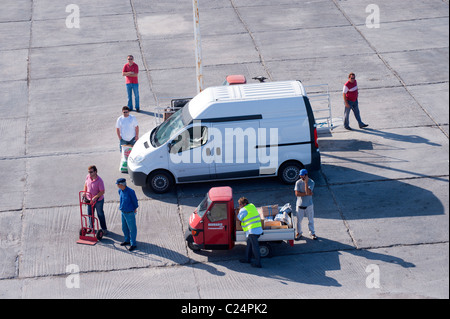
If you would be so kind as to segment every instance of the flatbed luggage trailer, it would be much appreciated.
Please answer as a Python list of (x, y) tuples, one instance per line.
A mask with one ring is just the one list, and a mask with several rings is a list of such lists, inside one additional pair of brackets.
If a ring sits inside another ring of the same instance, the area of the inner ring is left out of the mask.
[[(189, 218), (189, 230), (184, 234), (189, 248), (194, 251), (205, 250), (229, 250), (233, 248), (236, 242), (246, 242), (245, 231), (236, 230), (236, 219), (238, 210), (234, 208), (234, 204), (232, 190), (229, 186), (223, 187), (214, 187), (210, 189), (205, 197)], [(272, 243), (287, 241), (292, 246), (294, 245), (295, 231), (295, 227), (284, 229), (264, 229), (264, 233), (259, 238), (261, 257), (267, 257), (271, 255), (272, 251)]]

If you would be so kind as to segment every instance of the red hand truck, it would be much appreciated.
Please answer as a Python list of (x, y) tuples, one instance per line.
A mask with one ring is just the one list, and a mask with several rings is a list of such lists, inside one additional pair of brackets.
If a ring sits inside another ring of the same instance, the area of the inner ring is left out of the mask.
[[(88, 199), (93, 197), (89, 192), (81, 191), (79, 193), (79, 201), (81, 221), (81, 228), (79, 232), (79, 240), (76, 242), (80, 244), (95, 245), (103, 236), (103, 231), (99, 227), (99, 222), (97, 217), (95, 217), (94, 208), (96, 201), (92, 201)], [(88, 206), (92, 207), (91, 208), (91, 215), (88, 214)], [(83, 207), (86, 212), (87, 213), (83, 213)]]

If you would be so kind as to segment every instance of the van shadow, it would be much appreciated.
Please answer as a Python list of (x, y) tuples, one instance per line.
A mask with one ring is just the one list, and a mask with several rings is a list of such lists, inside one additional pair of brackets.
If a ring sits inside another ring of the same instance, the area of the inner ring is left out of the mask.
[[(356, 220), (424, 216), (438, 216), (446, 214), (443, 202), (436, 195), (436, 190), (443, 187), (448, 187), (448, 178), (436, 177), (427, 177), (425, 184), (422, 179), (388, 180), (381, 176), (345, 167), (328, 164), (322, 164), (322, 171), (310, 172), (310, 177), (315, 181), (314, 198), (315, 214), (316, 218)], [(183, 204), (183, 220), (186, 230), (189, 216), (211, 187), (224, 186), (230, 186), (233, 190), (234, 203), (236, 208), (238, 198), (244, 196), (257, 206), (273, 204), (283, 205), (289, 203), (295, 208), (296, 199), (294, 192), (294, 186), (281, 184), (277, 178), (238, 180), (185, 185), (179, 186), (180, 190), (178, 197), (179, 202)], [(419, 187), (424, 184), (428, 189)]]
[[(427, 181), (412, 179), (400, 180), (383, 178), (380, 176), (344, 167), (332, 165), (323, 165), (322, 170), (328, 185), (327, 189), (321, 188), (316, 188), (314, 201), (316, 209), (317, 216), (325, 218), (337, 218), (332, 214), (324, 214), (320, 212), (326, 210), (319, 201), (327, 202), (325, 196), (330, 196), (330, 192), (332, 192), (334, 203), (346, 219), (361, 219), (407, 217), (420, 216), (432, 216), (445, 214), (445, 208), (442, 202), (435, 194), (434, 190), (449, 184), (447, 178), (426, 177)], [(358, 181), (338, 182), (339, 176), (343, 176), (343, 180), (350, 176)], [(422, 188), (420, 185), (425, 185), (431, 189)]]
[(173, 202), (173, 198), (194, 197), (204, 197), (211, 187), (229, 186), (238, 192), (245, 191), (267, 191), (271, 189), (291, 189), (293, 185), (286, 185), (282, 184), (278, 177), (268, 177), (266, 178), (253, 178), (232, 180), (210, 181), (181, 184), (176, 185), (172, 190), (164, 194), (156, 194), (151, 189), (146, 186), (142, 187), (142, 191), (145, 196), (150, 199), (159, 200), (165, 202)]
[[(327, 247), (339, 247), (339, 250), (308, 253), (294, 254), (262, 259), (262, 269), (252, 267), (248, 264), (242, 264), (238, 260), (216, 261), (210, 261), (233, 271), (278, 281), (286, 285), (290, 282), (321, 286), (334, 287), (338, 287), (343, 286), (334, 278), (327, 275), (328, 272), (339, 271), (341, 270), (350, 273), (361, 274), (361, 280), (365, 280), (367, 276), (366, 269), (369, 265), (376, 264), (389, 263), (405, 268), (413, 268), (415, 265), (398, 257), (368, 250), (358, 250), (352, 246), (343, 244), (326, 238), (320, 238), (317, 240), (306, 240), (306, 245), (319, 245)], [(341, 265), (341, 259), (344, 254), (350, 254), (359, 260), (350, 264), (352, 269), (343, 269)], [(202, 263), (194, 266), (200, 269), (208, 270), (209, 264)], [(245, 247), (239, 247), (236, 257), (242, 257), (245, 251)], [(213, 254), (213, 252), (202, 252), (197, 253), (206, 256)], [(221, 275), (219, 271), (216, 275)]]

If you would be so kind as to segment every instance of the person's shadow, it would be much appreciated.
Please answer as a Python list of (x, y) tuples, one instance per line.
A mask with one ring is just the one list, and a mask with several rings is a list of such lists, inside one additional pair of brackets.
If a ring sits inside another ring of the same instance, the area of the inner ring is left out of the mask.
[(421, 136), (417, 135), (403, 135), (399, 134), (389, 131), (383, 131), (374, 129), (369, 127), (370, 128), (365, 128), (359, 131), (360, 132), (368, 135), (372, 135), (380, 137), (387, 139), (412, 143), (419, 144), (417, 143), (423, 144), (427, 144), (433, 146), (441, 146), (440, 144), (434, 143), (427, 139)]

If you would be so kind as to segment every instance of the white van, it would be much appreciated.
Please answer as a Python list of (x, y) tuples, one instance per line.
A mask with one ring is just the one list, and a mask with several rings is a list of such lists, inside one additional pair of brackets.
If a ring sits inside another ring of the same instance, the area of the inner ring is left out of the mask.
[(141, 137), (136, 143), (128, 159), (128, 171), (134, 184), (138, 186), (147, 186), (157, 193), (167, 192), (174, 184), (216, 180), (277, 176), (285, 183), (294, 184), (301, 169), (316, 170), (320, 169), (320, 154), (317, 139), (314, 116), (304, 88), (300, 81), (283, 81), (262, 83), (212, 87), (205, 89), (166, 121)]

